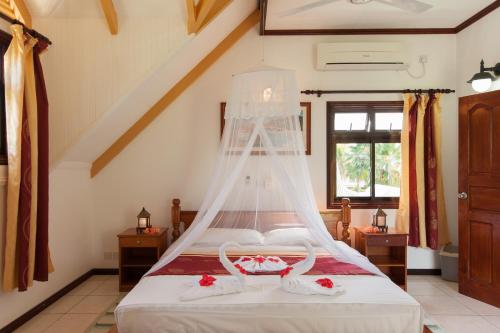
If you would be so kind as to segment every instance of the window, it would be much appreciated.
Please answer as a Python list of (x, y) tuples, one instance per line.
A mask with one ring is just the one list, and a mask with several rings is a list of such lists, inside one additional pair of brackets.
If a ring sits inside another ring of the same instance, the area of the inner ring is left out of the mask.
[(403, 121), (403, 102), (327, 102), (327, 189), (327, 198), (328, 208), (338, 208), (341, 198), (347, 197), (351, 199), (351, 205), (355, 208), (397, 208), (399, 200), (401, 170), (401, 149), (400, 140)]
[(0, 54), (1, 58), (0, 65), (0, 165), (7, 165), (7, 151), (6, 128), (6, 122), (5, 118), (6, 114), (5, 105), (5, 96), (4, 73), (4, 61), (3, 63), (4, 56), (10, 44), (11, 36), (4, 32), (0, 30)]

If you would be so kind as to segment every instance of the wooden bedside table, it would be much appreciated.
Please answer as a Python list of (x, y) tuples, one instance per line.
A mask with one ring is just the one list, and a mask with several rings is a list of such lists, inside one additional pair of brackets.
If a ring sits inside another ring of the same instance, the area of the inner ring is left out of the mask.
[(407, 233), (399, 232), (390, 229), (387, 233), (372, 233), (366, 232), (359, 228), (355, 228), (355, 247), (361, 254), (365, 255), (368, 259), (391, 279), (395, 283), (405, 290), (407, 285)]
[(137, 234), (136, 228), (130, 228), (117, 235), (119, 242), (119, 291), (130, 291), (140, 279), (158, 260), (167, 248), (167, 234), (168, 228), (160, 228), (160, 232), (153, 234)]

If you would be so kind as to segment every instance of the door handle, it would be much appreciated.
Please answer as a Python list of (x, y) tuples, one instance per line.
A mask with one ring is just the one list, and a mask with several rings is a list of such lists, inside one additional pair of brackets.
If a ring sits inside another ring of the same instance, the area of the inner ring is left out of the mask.
[(468, 198), (468, 194), (466, 192), (462, 192), (457, 195), (458, 199), (462, 200), (466, 200)]

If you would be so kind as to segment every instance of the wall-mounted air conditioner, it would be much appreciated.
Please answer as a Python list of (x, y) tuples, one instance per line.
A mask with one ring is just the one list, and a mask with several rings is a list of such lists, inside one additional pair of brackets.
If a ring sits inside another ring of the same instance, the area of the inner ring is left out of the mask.
[(353, 71), (362, 70), (406, 70), (409, 66), (409, 56), (406, 48), (403, 43), (385, 43), (321, 43), (317, 45), (317, 60), (316, 69), (321, 71), (338, 70), (349, 70)]

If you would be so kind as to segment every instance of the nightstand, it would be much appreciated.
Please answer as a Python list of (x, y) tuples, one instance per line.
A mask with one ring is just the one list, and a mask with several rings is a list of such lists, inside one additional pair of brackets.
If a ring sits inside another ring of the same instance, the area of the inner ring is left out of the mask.
[(366, 232), (359, 228), (355, 228), (355, 247), (361, 254), (365, 255), (368, 259), (391, 279), (395, 283), (405, 290), (407, 285), (407, 243), (408, 233), (398, 232), (390, 229), (387, 233), (372, 233)]
[(137, 234), (136, 228), (130, 228), (117, 235), (119, 242), (119, 289), (121, 292), (126, 291), (130, 291), (140, 279), (158, 260), (167, 248), (167, 234), (168, 228), (160, 228), (159, 233), (149, 234)]

